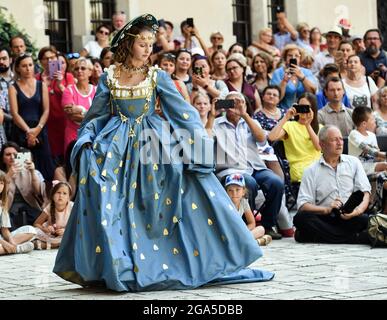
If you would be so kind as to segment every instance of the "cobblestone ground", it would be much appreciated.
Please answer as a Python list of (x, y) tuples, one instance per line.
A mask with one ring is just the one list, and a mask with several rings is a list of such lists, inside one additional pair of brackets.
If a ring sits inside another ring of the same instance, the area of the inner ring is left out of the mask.
[(224, 300), (243, 299), (254, 300), (291, 299), (321, 299), (325, 300), (338, 299), (387, 299), (387, 249), (371, 249), (367, 246), (357, 245), (296, 244), (293, 239), (283, 239), (263, 248), (264, 256), (251, 266), (276, 272), (275, 278), (269, 282), (219, 286), (190, 290), (119, 294), (112, 291), (84, 289), (76, 285), (66, 282), (51, 272), (55, 259), (57, 250), (45, 251), (34, 251), (28, 254), (24, 254), (0, 257), (0, 299), (68, 299), (72, 300), (89, 299), (120, 299), (156, 299), (165, 300), (202, 299), (206, 300), (217, 299)]

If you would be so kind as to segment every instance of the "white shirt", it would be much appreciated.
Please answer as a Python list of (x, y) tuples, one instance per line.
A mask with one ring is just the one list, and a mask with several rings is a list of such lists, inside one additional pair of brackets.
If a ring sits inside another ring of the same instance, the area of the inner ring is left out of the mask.
[(97, 41), (93, 40), (94, 41), (90, 41), (85, 45), (84, 50), (85, 48), (88, 52), (88, 55), (95, 58), (100, 58), (100, 55), (103, 49), (104, 48), (100, 47)]
[(353, 108), (363, 105), (363, 107), (366, 101), (369, 108), (371, 108), (371, 96), (375, 94), (376, 93), (378, 89), (373, 79), (369, 77), (367, 77), (369, 81), (369, 88), (366, 81), (364, 81), (364, 83), (362, 87), (355, 87), (348, 85), (346, 79), (343, 79), (344, 87), (347, 95)]
[(323, 156), (304, 171), (297, 200), (297, 209), (299, 210), (304, 204), (308, 203), (314, 205), (328, 207), (338, 197), (344, 204), (354, 191), (371, 192), (371, 186), (365, 172), (359, 159), (349, 155), (341, 155), (340, 160), (337, 166), (336, 170), (326, 163)]

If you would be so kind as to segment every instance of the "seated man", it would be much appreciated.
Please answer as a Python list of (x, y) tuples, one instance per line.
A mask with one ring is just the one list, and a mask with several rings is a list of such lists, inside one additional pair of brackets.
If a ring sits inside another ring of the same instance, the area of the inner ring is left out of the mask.
[(234, 91), (227, 95), (226, 99), (233, 99), (235, 102), (235, 107), (231, 109), (227, 109), (226, 115), (215, 120), (214, 128), (211, 133), (211, 127), (214, 120), (214, 105), (206, 127), (210, 134), (214, 136), (215, 140), (216, 156), (216, 175), (223, 183), (227, 175), (238, 173), (244, 176), (249, 193), (249, 203), (252, 209), (255, 210), (255, 199), (258, 191), (257, 184), (262, 189), (266, 200), (260, 211), (262, 215), (262, 224), (267, 232), (274, 240), (283, 238), (275, 229), (284, 191), (284, 184), (280, 177), (267, 168), (264, 161), (259, 157), (257, 143), (262, 144), (266, 143), (266, 137), (264, 132), (257, 121), (252, 119), (247, 112), (246, 101), (243, 95)]
[[(368, 219), (366, 212), (369, 204), (371, 187), (364, 170), (359, 160), (353, 156), (343, 155), (343, 140), (340, 130), (334, 126), (326, 126), (319, 131), (319, 138), (323, 156), (304, 171), (297, 202), (298, 212), (293, 220), (296, 228), (295, 241), (300, 242), (341, 243), (368, 243), (367, 229)], [(350, 213), (343, 213), (339, 211), (351, 196), (351, 194), (362, 192), (359, 203)]]

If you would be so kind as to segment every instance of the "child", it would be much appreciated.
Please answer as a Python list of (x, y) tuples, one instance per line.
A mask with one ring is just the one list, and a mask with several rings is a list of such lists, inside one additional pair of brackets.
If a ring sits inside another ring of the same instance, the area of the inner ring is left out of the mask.
[(8, 190), (6, 176), (3, 172), (0, 172), (0, 229), (1, 227), (0, 236), (0, 255), (10, 254), (17, 253), (26, 253), (31, 251), (35, 248), (31, 240), (35, 239), (36, 232), (32, 226), (23, 226), (15, 230), (11, 233), (9, 230), (11, 227), (10, 219), (8, 211), (8, 201), (7, 192)]
[(37, 232), (37, 240), (34, 240), (35, 248), (39, 250), (44, 249), (58, 248), (61, 242), (62, 238), (73, 204), (70, 200), (71, 194), (71, 186), (66, 182), (53, 181), (53, 185), (50, 198), (50, 203), (36, 220), (34, 224)]
[(248, 201), (245, 197), (246, 192), (245, 181), (243, 175), (239, 174), (233, 174), (226, 177), (225, 183), (226, 191), (229, 196), (234, 204), (241, 217), (245, 217), (248, 229), (250, 230), (259, 245), (262, 246), (269, 244), (272, 240), (271, 235), (265, 235), (265, 229), (261, 226), (256, 227), (255, 219), (248, 203)]
[(358, 157), (361, 161), (367, 175), (370, 178), (374, 177), (376, 181), (376, 192), (380, 203), (378, 204), (379, 208), (385, 207), (384, 212), (387, 212), (387, 208), (384, 204), (383, 195), (383, 190), (387, 190), (387, 176), (385, 172), (387, 169), (386, 152), (381, 152), (378, 146), (376, 135), (370, 131), (375, 131), (375, 118), (372, 112), (372, 110), (368, 107), (361, 106), (354, 109), (352, 116), (352, 119), (355, 125), (356, 129), (352, 130), (348, 138), (348, 154)]

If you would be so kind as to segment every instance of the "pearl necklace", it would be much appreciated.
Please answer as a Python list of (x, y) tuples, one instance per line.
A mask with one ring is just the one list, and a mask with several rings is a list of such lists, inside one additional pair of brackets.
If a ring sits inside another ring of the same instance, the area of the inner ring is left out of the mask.
[(279, 110), (277, 107), (275, 112), (271, 112), (267, 109), (263, 109), (264, 111), (265, 112), (272, 116), (277, 116), (279, 112)]

